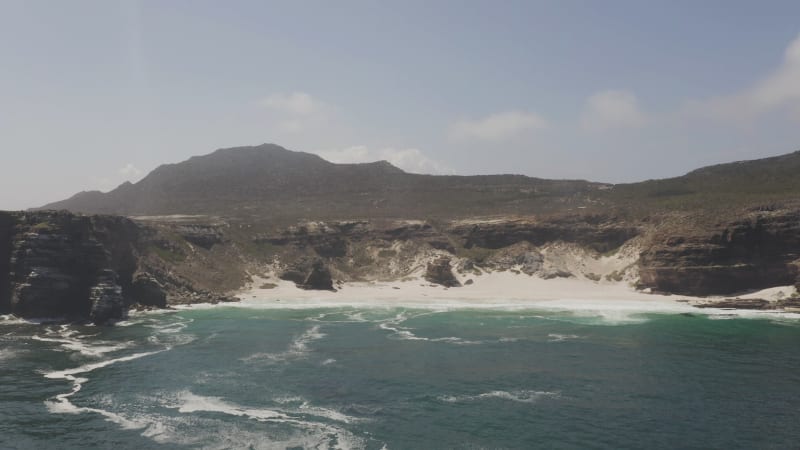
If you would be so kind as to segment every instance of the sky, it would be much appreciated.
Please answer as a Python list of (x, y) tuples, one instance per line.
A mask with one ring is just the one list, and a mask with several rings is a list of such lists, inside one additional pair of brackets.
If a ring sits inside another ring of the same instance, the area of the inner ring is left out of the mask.
[(515, 173), (544, 178), (569, 178), (618, 183), (676, 176), (705, 165), (800, 151), (800, 1), (788, 1), (572, 1), (414, 0), (392, 1), (232, 1), (0, 0), (0, 209), (24, 209), (59, 200), (85, 190), (110, 190), (126, 180), (136, 182), (160, 164), (177, 162), (221, 148), (268, 143), (317, 154), (335, 162), (363, 162), (384, 159), (410, 172), (445, 174)]

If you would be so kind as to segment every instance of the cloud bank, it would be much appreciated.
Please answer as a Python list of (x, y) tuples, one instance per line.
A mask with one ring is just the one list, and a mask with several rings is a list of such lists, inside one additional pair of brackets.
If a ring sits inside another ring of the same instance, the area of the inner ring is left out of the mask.
[(793, 119), (800, 121), (800, 35), (791, 42), (785, 51), (783, 60), (779, 66), (753, 85), (738, 93), (701, 100), (688, 102), (686, 111), (690, 114), (723, 121), (749, 121), (771, 112), (785, 109)]
[(623, 128), (638, 128), (647, 123), (647, 117), (639, 107), (637, 98), (632, 92), (620, 90), (606, 90), (594, 94), (587, 99), (580, 120), (581, 128), (586, 131), (602, 131)]
[(462, 120), (452, 124), (449, 131), (450, 138), (456, 140), (483, 140), (496, 141), (503, 140), (518, 136), (526, 132), (548, 128), (549, 124), (544, 118), (532, 112), (516, 111), (508, 111), (490, 115), (484, 118), (475, 120)]

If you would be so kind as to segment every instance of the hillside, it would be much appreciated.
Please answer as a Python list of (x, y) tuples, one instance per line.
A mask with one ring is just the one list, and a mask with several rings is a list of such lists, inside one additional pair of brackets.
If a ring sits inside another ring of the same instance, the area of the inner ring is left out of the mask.
[(376, 217), (463, 217), (497, 214), (524, 214), (534, 211), (555, 211), (580, 204), (601, 185), (584, 181), (545, 180), (517, 175), (465, 176), (437, 176), (406, 173), (384, 161), (361, 164), (334, 164), (312, 154), (290, 151), (276, 145), (266, 144), (260, 146), (223, 149), (176, 164), (161, 165), (136, 184), (125, 183), (109, 193), (82, 192), (66, 200), (46, 205), (39, 209), (65, 209), (80, 213), (136, 215), (194, 214), (223, 215), (231, 217), (272, 219)]
[(779, 156), (755, 160), (733, 162), (700, 168), (678, 177), (627, 184), (616, 185), (603, 200), (617, 207), (633, 211), (641, 215), (661, 211), (684, 211), (710, 212), (714, 214), (739, 214), (742, 208), (773, 209), (777, 207), (795, 206), (800, 197), (800, 151)]
[(385, 161), (360, 164), (334, 164), (310, 153), (294, 152), (273, 144), (223, 149), (176, 164), (161, 165), (136, 184), (126, 183), (107, 193), (95, 191), (80, 193), (68, 199), (48, 204), (38, 209), (64, 209), (81, 213), (137, 216), (187, 214), (223, 216), (253, 221), (290, 222), (300, 219), (399, 218), (449, 219), (501, 215), (543, 215), (585, 213), (612, 214), (634, 220), (672, 211), (734, 215), (741, 209), (794, 206), (800, 196), (800, 152), (769, 158), (723, 164), (701, 168), (679, 177), (615, 185), (577, 180), (549, 180), (516, 175), (460, 176), (438, 176), (407, 173)]

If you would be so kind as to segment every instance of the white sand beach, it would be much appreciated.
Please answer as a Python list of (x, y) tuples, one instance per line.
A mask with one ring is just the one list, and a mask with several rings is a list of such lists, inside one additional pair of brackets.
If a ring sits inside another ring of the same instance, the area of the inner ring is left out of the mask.
[[(653, 294), (636, 290), (626, 282), (598, 282), (576, 278), (561, 278), (546, 280), (538, 277), (508, 272), (494, 272), (475, 277), (459, 277), (473, 279), (473, 284), (450, 288), (433, 285), (421, 278), (405, 281), (344, 283), (336, 292), (303, 290), (296, 287), (294, 283), (271, 277), (255, 277), (249, 287), (238, 294), (242, 307), (265, 308), (362, 307), (402, 307), (444, 309), (536, 309), (596, 312), (601, 314), (648, 312), (679, 313), (683, 312), (730, 313), (729, 310), (698, 309), (692, 306), (724, 297), (703, 298), (684, 296)], [(794, 291), (793, 286), (782, 286), (743, 295), (739, 298), (762, 298), (774, 301), (789, 295)], [(776, 314), (769, 311), (752, 311), (756, 314)]]

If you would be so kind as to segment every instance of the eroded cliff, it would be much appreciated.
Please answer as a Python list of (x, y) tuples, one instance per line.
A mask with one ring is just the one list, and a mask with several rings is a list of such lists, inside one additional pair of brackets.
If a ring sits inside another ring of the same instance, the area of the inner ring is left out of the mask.
[[(796, 210), (779, 210), (775, 211), (752, 211), (733, 221), (723, 221), (711, 224), (695, 223), (679, 227), (669, 224), (655, 232), (648, 247), (641, 253), (640, 264), (641, 285), (664, 292), (691, 295), (725, 295), (783, 285), (790, 285), (798, 282), (800, 263), (800, 212)], [(691, 221), (691, 217), (684, 217), (682, 221)]]
[(175, 297), (185, 294), (212, 301), (215, 295), (206, 295), (189, 281), (183, 280), (163, 268), (163, 262), (154, 252), (155, 245), (162, 240), (157, 231), (118, 216), (84, 216), (61, 211), (38, 212), (0, 212), (0, 311), (28, 318), (62, 318), (70, 320), (89, 320), (98, 324), (108, 323), (123, 318), (131, 305), (164, 307), (168, 295)]
[(634, 222), (609, 215), (579, 214), (545, 217), (501, 217), (465, 220), (395, 220), (303, 221), (287, 226), (205, 216), (171, 216), (131, 219), (113, 216), (83, 216), (62, 212), (0, 213), (0, 310), (24, 317), (69, 317), (104, 323), (122, 318), (131, 306), (164, 307), (172, 304), (231, 301), (230, 293), (246, 285), (256, 275), (272, 274), (277, 278), (293, 281), (302, 289), (338, 290), (345, 282), (415, 280), (458, 288), (456, 272), (462, 280), (490, 272), (508, 272), (545, 279), (576, 278), (595, 283), (624, 283), (661, 292), (700, 296), (732, 293), (797, 283), (800, 264), (800, 212), (794, 208), (768, 211), (752, 211), (733, 221), (696, 222), (686, 215)]

